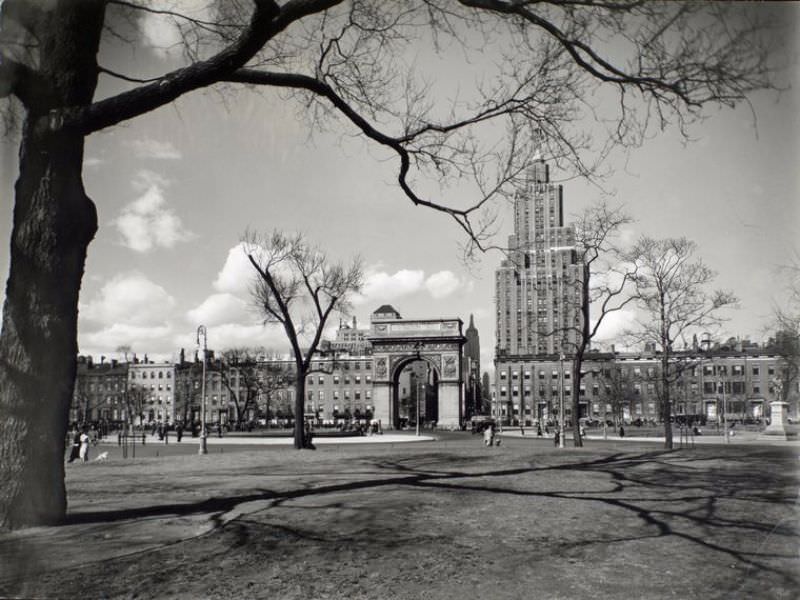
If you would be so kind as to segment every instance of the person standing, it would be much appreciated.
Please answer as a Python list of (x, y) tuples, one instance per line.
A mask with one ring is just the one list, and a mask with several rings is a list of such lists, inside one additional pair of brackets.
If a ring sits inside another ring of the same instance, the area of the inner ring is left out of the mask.
[(72, 436), (72, 442), (68, 462), (71, 463), (80, 457), (81, 436), (80, 432), (77, 427), (76, 427)]
[(80, 436), (80, 446), (79, 455), (82, 462), (88, 462), (89, 458), (89, 450), (90, 438), (84, 429)]
[(176, 432), (177, 442), (181, 442), (182, 437), (183, 433), (183, 427), (182, 422), (179, 422), (176, 427)]

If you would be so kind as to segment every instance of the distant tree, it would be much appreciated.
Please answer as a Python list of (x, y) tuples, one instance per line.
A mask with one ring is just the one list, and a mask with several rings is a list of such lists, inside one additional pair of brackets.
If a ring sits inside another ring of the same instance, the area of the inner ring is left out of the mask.
[(573, 289), (568, 291), (572, 304), (578, 307), (580, 317), (574, 325), (570, 323), (556, 331), (567, 339), (572, 332), (575, 341), (572, 356), (572, 377), (573, 385), (571, 391), (573, 422), (573, 442), (576, 447), (582, 446), (579, 417), (580, 413), (580, 387), (584, 374), (583, 365), (586, 354), (608, 316), (623, 309), (634, 300), (632, 284), (636, 277), (637, 265), (624, 260), (624, 249), (620, 246), (619, 237), (622, 228), (634, 220), (619, 207), (611, 207), (604, 201), (599, 201), (586, 209), (575, 225), (578, 260), (582, 272)]
[(144, 427), (144, 419), (147, 407), (147, 403), (151, 396), (150, 392), (145, 386), (130, 382), (127, 387), (124, 396), (124, 400), (128, 417), (128, 422), (132, 431), (137, 424), (137, 417), (139, 427)]
[(239, 428), (250, 410), (255, 411), (258, 407), (257, 402), (263, 386), (263, 380), (260, 376), (259, 357), (264, 355), (263, 348), (238, 347), (224, 350), (217, 360), (212, 363), (211, 370), (219, 371), (222, 383), (227, 390), (235, 412), (235, 423)]
[(89, 390), (89, 385), (86, 377), (77, 376), (75, 381), (75, 385), (73, 395), (73, 404), (76, 410), (76, 420), (80, 425), (86, 422), (91, 409), (91, 396)]
[(694, 363), (675, 359), (676, 342), (685, 342), (695, 333), (705, 331), (721, 322), (720, 309), (734, 306), (738, 300), (732, 293), (720, 290), (710, 292), (705, 289), (713, 282), (716, 274), (699, 259), (694, 259), (697, 244), (685, 238), (673, 238), (658, 240), (642, 236), (630, 251), (628, 260), (637, 265), (636, 290), (638, 303), (645, 313), (639, 320), (637, 330), (631, 333), (642, 343), (652, 343), (660, 353), (659, 379), (655, 389), (660, 401), (660, 416), (664, 424), (666, 449), (672, 449), (673, 441), (671, 421), (672, 409), (671, 391), (683, 374)]
[[(633, 405), (636, 399), (635, 381), (631, 374), (626, 370), (616, 365), (612, 367), (604, 369), (601, 373), (600, 386), (600, 398), (604, 405), (610, 405), (613, 419), (617, 426), (624, 420), (624, 409), (626, 406), (630, 409)], [(606, 413), (604, 408), (604, 419), (606, 419)]]
[(119, 345), (116, 349), (117, 354), (123, 357), (124, 362), (128, 363), (129, 355), (132, 355), (132, 347), (126, 344), (124, 345)]
[(800, 378), (800, 260), (796, 259), (793, 263), (785, 265), (778, 269), (778, 274), (785, 284), (786, 297), (785, 302), (774, 307), (773, 312), (772, 326), (775, 332), (774, 337), (771, 341), (770, 350), (776, 353), (780, 358), (777, 371), (778, 376), (775, 387), (780, 390), (780, 401), (790, 402), (793, 391), (796, 397), (797, 383)]
[[(303, 109), (314, 129), (327, 125), (368, 140), (397, 161), (397, 185), (412, 203), (450, 216), (466, 234), (469, 249), (484, 248), (493, 224), (490, 202), (505, 196), (540, 145), (544, 153), (586, 175), (596, 174), (612, 146), (632, 147), (641, 143), (653, 129), (673, 125), (686, 135), (688, 125), (704, 116), (705, 106), (735, 106), (751, 91), (771, 87), (767, 40), (759, 13), (737, 3), (580, 1), (531, 3), (506, 0), (422, 0), (408, 3), (377, 0), (263, 0), (205, 3), (201, 15), (140, 0), (4, 0), (1, 5), (0, 99), (9, 99), (7, 115), (19, 117), (20, 151), (0, 351), (0, 527), (59, 522), (67, 513), (63, 460), (57, 442), (65, 437), (76, 366), (78, 299), (89, 245), (98, 228), (97, 210), (82, 181), (85, 137), (170, 104), (183, 95), (213, 86), (229, 91), (256, 88), (284, 91), (280, 98)], [(168, 73), (120, 73), (109, 67), (104, 51), (118, 57), (120, 45), (142, 42), (138, 28), (146, 15), (176, 29), (183, 44), (184, 65)], [(492, 71), (479, 73), (470, 99), (448, 93), (414, 75), (423, 64), (436, 65), (453, 43), (460, 46), (467, 66), (492, 52)], [(472, 194), (459, 193), (456, 204), (423, 194), (424, 180), (445, 184), (472, 183)], [(601, 133), (593, 140), (583, 118), (598, 121)], [(612, 93), (612, 115), (597, 105)], [(411, 60), (427, 48), (430, 60)], [(98, 98), (99, 77), (108, 81)]]
[(260, 390), (264, 403), (259, 409), (267, 421), (268, 428), (272, 418), (284, 418), (289, 415), (293, 414), (293, 408), (289, 401), (290, 395), (289, 390), (293, 391), (296, 378), (293, 369), (289, 369), (279, 359), (277, 353), (273, 353), (272, 359), (268, 358), (260, 368), (258, 373)]
[(325, 326), (333, 312), (347, 314), (352, 296), (360, 290), (363, 280), (363, 268), (360, 258), (354, 259), (350, 265), (331, 262), (322, 251), (312, 246), (300, 234), (289, 236), (277, 230), (268, 235), (246, 234), (245, 243), (247, 255), (257, 274), (254, 287), (254, 297), (266, 322), (280, 324), (287, 336), (296, 367), (294, 444), (297, 449), (304, 448), (305, 389), (307, 377), (312, 371), (312, 360), (317, 353)]
[(174, 394), (173, 394), (176, 419), (178, 416), (184, 425), (190, 424), (194, 410), (200, 405), (200, 387), (195, 385), (202, 377), (202, 364), (198, 361), (194, 362), (182, 362), (176, 367)]

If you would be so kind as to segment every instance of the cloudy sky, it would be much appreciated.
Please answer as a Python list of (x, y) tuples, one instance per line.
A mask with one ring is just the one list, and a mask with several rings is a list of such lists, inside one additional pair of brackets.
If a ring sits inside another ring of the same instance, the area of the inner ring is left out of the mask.
[[(395, 186), (396, 164), (367, 144), (337, 130), (312, 132), (291, 103), (274, 94), (242, 93), (232, 98), (201, 92), (127, 123), (91, 136), (87, 142), (84, 176), (88, 193), (98, 205), (100, 229), (90, 249), (81, 297), (79, 340), (81, 353), (114, 357), (118, 346), (129, 344), (137, 354), (171, 358), (194, 348), (196, 326), (207, 325), (209, 346), (216, 349), (245, 344), (279, 348), (285, 344), (279, 330), (263, 326), (247, 294), (252, 271), (238, 244), (245, 229), (302, 231), (332, 256), (343, 259), (359, 253), (367, 266), (367, 282), (355, 305), (355, 316), (364, 325), (375, 308), (388, 302), (409, 318), (460, 317), (467, 323), (472, 313), (481, 336), (483, 364), (490, 367), (494, 345), (493, 274), (502, 256), (488, 252), (476, 266), (464, 267), (459, 249), (463, 234), (448, 218), (411, 205)], [(626, 235), (677, 236), (694, 238), (706, 263), (719, 272), (718, 285), (738, 293), (742, 308), (731, 313), (723, 334), (764, 338), (771, 305), (780, 298), (774, 268), (799, 252), (800, 200), (800, 107), (797, 40), (798, 8), (786, 7), (786, 54), (795, 62), (780, 74), (786, 92), (754, 94), (751, 107), (714, 113), (690, 131), (694, 141), (687, 145), (675, 131), (666, 132), (612, 165), (615, 172), (602, 186), (638, 220)], [(151, 75), (174, 68), (174, 58), (160, 48), (174, 41), (169, 28), (155, 21), (144, 25), (145, 46), (119, 60), (133, 71)], [(17, 146), (6, 138), (0, 154), (0, 239), (9, 240)], [(597, 187), (575, 180), (565, 183), (565, 212), (575, 214), (601, 194)], [(5, 282), (8, 263), (8, 244), (0, 246), (0, 275)], [(511, 207), (502, 213), (501, 232), (510, 232)], [(619, 315), (606, 334), (624, 325), (630, 315)]]

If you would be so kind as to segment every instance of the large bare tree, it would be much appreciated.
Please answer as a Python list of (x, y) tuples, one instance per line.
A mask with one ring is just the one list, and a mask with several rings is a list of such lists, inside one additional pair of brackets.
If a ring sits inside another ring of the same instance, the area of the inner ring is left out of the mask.
[(625, 253), (619, 242), (619, 235), (624, 227), (632, 222), (632, 218), (620, 207), (612, 207), (602, 200), (586, 208), (575, 225), (576, 242), (579, 252), (579, 262), (582, 272), (576, 283), (571, 295), (572, 301), (578, 308), (581, 317), (575, 325), (568, 324), (567, 330), (573, 332), (574, 348), (572, 356), (572, 382), (573, 440), (576, 447), (582, 446), (582, 437), (580, 433), (580, 386), (584, 375), (583, 366), (585, 355), (609, 315), (623, 310), (635, 297), (633, 285), (638, 266), (624, 259)]
[(694, 362), (675, 359), (676, 344), (680, 341), (686, 346), (688, 339), (717, 325), (722, 321), (720, 309), (733, 307), (738, 301), (732, 293), (721, 290), (707, 290), (717, 274), (695, 256), (697, 245), (684, 237), (658, 240), (642, 236), (630, 251), (629, 261), (637, 265), (636, 289), (637, 299), (645, 314), (637, 322), (637, 330), (631, 333), (641, 342), (652, 343), (660, 353), (660, 367), (655, 391), (660, 401), (660, 415), (665, 429), (665, 448), (672, 449), (673, 441), (671, 421), (672, 409), (671, 392), (684, 373)]
[[(82, 174), (85, 137), (164, 106), (189, 93), (212, 86), (233, 93), (247, 88), (278, 89), (315, 123), (325, 122), (371, 141), (397, 160), (397, 184), (412, 203), (451, 215), (475, 247), (484, 247), (491, 214), (484, 211), (492, 200), (508, 192), (538, 144), (546, 155), (584, 175), (601, 165), (610, 147), (636, 145), (654, 128), (676, 125), (683, 131), (710, 105), (732, 106), (745, 99), (749, 91), (770, 87), (768, 56), (758, 12), (749, 7), (719, 3), (622, 2), (615, 0), (522, 2), (515, 0), (420, 0), (404, 2), (377, 0), (226, 0), (183, 13), (146, 0), (5, 0), (1, 6), (0, 98), (7, 98), (19, 120), (19, 164), (0, 348), (0, 527), (59, 522), (67, 511), (61, 448), (76, 368), (78, 299), (87, 251), (98, 227), (96, 204), (86, 194)], [(180, 32), (185, 63), (168, 73), (118, 73), (104, 60), (117, 44), (140, 42), (136, 28), (145, 15), (170, 21)], [(417, 66), (436, 62), (410, 60), (419, 49), (444, 54), (454, 43), (462, 46), (465, 62), (493, 54), (492, 71), (481, 73), (470, 98), (448, 95), (413, 74)], [(426, 176), (445, 184), (474, 179), (474, 194), (452, 205), (424, 194)], [(600, 86), (616, 97), (612, 114), (598, 108)], [(593, 138), (583, 119), (590, 118), (602, 132)], [(99, 77), (111, 81), (103, 97), (97, 95)]]
[(353, 295), (360, 291), (363, 280), (363, 269), (360, 258), (356, 258), (348, 265), (331, 261), (322, 251), (309, 244), (300, 234), (288, 235), (276, 230), (269, 235), (247, 234), (245, 242), (247, 255), (258, 275), (252, 292), (266, 322), (278, 323), (286, 334), (296, 368), (294, 417), (294, 446), (299, 449), (306, 446), (304, 434), (305, 390), (308, 375), (314, 372), (313, 361), (317, 355), (323, 332), (330, 316), (335, 312), (347, 314)]

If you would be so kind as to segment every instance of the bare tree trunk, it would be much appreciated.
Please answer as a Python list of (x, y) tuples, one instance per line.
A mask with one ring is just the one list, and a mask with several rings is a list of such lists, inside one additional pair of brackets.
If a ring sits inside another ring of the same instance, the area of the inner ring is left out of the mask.
[(304, 446), (304, 438), (305, 434), (304, 430), (305, 398), (305, 389), (306, 375), (304, 371), (298, 367), (298, 372), (295, 386), (296, 390), (294, 413), (295, 418), (294, 429), (294, 449), (302, 449)]
[(39, 37), (41, 90), (27, 102), (19, 158), (20, 170), (16, 185), (9, 272), (0, 341), (0, 525), (5, 528), (61, 522), (67, 512), (64, 479), (64, 445), (76, 372), (78, 299), (87, 249), (98, 227), (95, 206), (85, 193), (81, 176), (84, 147), (83, 135), (45, 126), (57, 108), (89, 104), (97, 82), (96, 55), (103, 19), (103, 2), (66, 2), (31, 8), (31, 31)]
[(671, 353), (665, 349), (662, 354), (662, 387), (663, 385), (662, 396), (663, 400), (662, 405), (662, 419), (664, 424), (665, 438), (665, 449), (673, 449), (673, 436), (671, 420), (671, 405), (670, 382), (669, 371), (668, 371)]
[(573, 362), (573, 386), (571, 392), (573, 419), (573, 441), (574, 447), (583, 447), (582, 438), (580, 432), (580, 388), (582, 377), (581, 372), (583, 361), (583, 357), (582, 353), (577, 353)]
[(20, 160), (20, 175), (17, 183), (11, 250), (11, 266), (6, 292), (0, 348), (0, 482), (0, 523), (7, 527), (57, 522), (65, 516), (66, 502), (64, 483), (63, 449), (76, 370), (78, 297), (88, 245), (95, 233), (97, 220), (94, 205), (84, 192), (80, 174), (83, 152), (83, 137), (61, 135), (40, 139), (26, 130)]
[(580, 432), (580, 388), (582, 377), (582, 369), (584, 354), (591, 340), (590, 321), (590, 293), (591, 273), (589, 264), (584, 263), (580, 289), (581, 297), (581, 328), (573, 364), (573, 387), (572, 391), (573, 421), (573, 438), (575, 447), (583, 447), (583, 441)]

